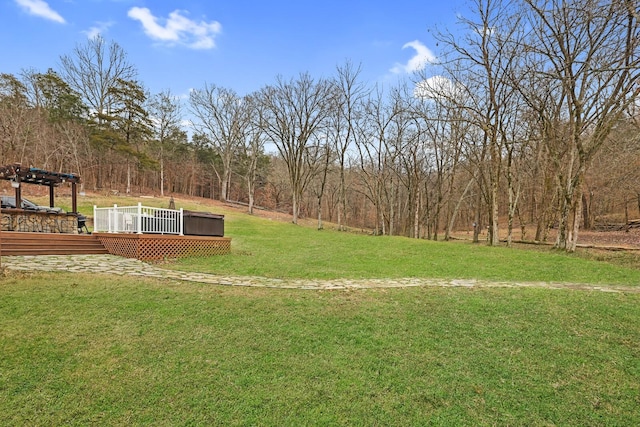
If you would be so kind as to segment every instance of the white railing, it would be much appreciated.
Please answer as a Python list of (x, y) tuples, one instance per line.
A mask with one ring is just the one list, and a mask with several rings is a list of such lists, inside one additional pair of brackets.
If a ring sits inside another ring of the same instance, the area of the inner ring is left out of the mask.
[(120, 207), (116, 205), (106, 208), (99, 208), (94, 205), (94, 232), (121, 233), (134, 233), (141, 234), (146, 233), (183, 235), (184, 226), (183, 217), (183, 208), (178, 210), (147, 207), (138, 202), (137, 206)]

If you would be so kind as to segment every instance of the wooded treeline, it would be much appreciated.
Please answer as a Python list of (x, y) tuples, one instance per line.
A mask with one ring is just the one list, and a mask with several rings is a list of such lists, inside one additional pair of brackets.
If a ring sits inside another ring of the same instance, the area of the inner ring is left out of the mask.
[[(294, 223), (302, 216), (333, 221), (340, 227), (363, 227), (379, 233), (432, 239), (447, 238), (455, 228), (473, 229), (476, 241), (481, 230), (487, 230), (490, 245), (533, 227), (536, 234), (519, 237), (545, 241), (550, 227), (558, 227), (556, 247), (575, 251), (579, 229), (615, 213), (640, 214), (640, 37), (638, 0), (475, 0), (455, 32), (438, 32), (439, 59), (410, 80), (387, 88), (361, 80), (360, 67), (346, 60), (331, 77), (314, 77), (304, 72), (293, 78), (276, 77), (274, 83), (248, 95), (207, 83), (183, 100), (168, 91), (150, 95), (124, 51), (117, 43), (95, 37), (62, 57), (56, 69), (0, 75), (0, 165), (17, 162), (47, 169), (79, 173), (86, 189), (132, 192), (176, 193), (246, 202), (250, 213), (255, 205), (292, 212)], [(498, 236), (498, 220), (507, 222), (507, 235)]]

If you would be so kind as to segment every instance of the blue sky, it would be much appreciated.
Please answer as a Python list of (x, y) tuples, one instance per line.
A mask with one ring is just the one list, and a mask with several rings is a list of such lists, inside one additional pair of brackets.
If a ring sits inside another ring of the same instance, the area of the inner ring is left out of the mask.
[(208, 83), (233, 89), (242, 95), (274, 82), (277, 75), (289, 78), (308, 71), (313, 77), (330, 77), (346, 59), (362, 66), (362, 78), (369, 82), (392, 82), (437, 59), (437, 46), (429, 30), (435, 27), (453, 29), (457, 13), (464, 12), (462, 0), (439, 1), (375, 0), (326, 0), (322, 1), (288, 0), (255, 1), (231, 0), (155, 0), (0, 0), (0, 73), (18, 73), (25, 68), (44, 72), (49, 68), (58, 69), (60, 55), (71, 54), (75, 46), (98, 34), (109, 41), (114, 40), (127, 52), (129, 61), (137, 67), (140, 81), (153, 93), (168, 89), (177, 96)]

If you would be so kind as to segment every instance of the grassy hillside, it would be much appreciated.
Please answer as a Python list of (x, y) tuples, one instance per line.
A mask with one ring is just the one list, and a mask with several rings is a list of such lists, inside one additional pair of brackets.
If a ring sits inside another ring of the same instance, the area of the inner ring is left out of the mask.
[(544, 281), (601, 284), (640, 284), (640, 270), (589, 260), (561, 252), (548, 250), (512, 249), (460, 242), (437, 242), (396, 237), (364, 235), (326, 230), (319, 231), (312, 228), (242, 215), (230, 215), (226, 222), (227, 235), (233, 238), (232, 255), (203, 259), (186, 259), (179, 262), (180, 268), (224, 274), (296, 278), (383, 278), (406, 277), (458, 278), (517, 281)]
[[(189, 199), (176, 198), (176, 208), (208, 211), (225, 214), (225, 234), (232, 239), (232, 255), (220, 257), (184, 259), (166, 267), (230, 275), (254, 275), (279, 278), (299, 278), (322, 279), (350, 278), (355, 279), (413, 277), (473, 279), (504, 281), (535, 281), (626, 285), (640, 285), (640, 260), (637, 255), (619, 254), (595, 255), (587, 251), (572, 255), (546, 248), (519, 248), (489, 247), (484, 244), (472, 244), (468, 242), (437, 242), (404, 238), (340, 232), (331, 229), (331, 224), (324, 230), (315, 230), (315, 221), (309, 220), (300, 225), (288, 223), (289, 216), (265, 212), (250, 216), (242, 211), (211, 200), (195, 198)], [(91, 216), (93, 204), (103, 207), (112, 205), (131, 206), (140, 202), (147, 206), (168, 207), (169, 197), (142, 198), (90, 195), (79, 199), (81, 212)], [(604, 258), (609, 262), (597, 261)]]
[[(63, 273), (7, 273), (0, 281), (0, 425), (388, 425), (393, 426), (422, 425), (639, 425), (640, 293), (617, 293), (537, 288), (425, 288), (322, 291), (229, 287), (146, 278)], [(481, 245), (422, 241), (317, 230), (267, 218), (247, 216), (232, 209), (195, 200), (180, 200), (177, 207), (225, 213), (227, 233), (234, 241), (230, 256), (184, 260), (166, 267), (230, 274), (246, 274), (279, 277), (460, 277), (502, 280), (532, 280), (628, 284), (640, 284), (640, 270), (551, 251), (492, 248)], [(97, 204), (132, 205), (138, 200), (123, 198)], [(166, 200), (148, 199), (145, 205), (166, 206)], [(90, 215), (90, 205), (83, 198), (82, 211)]]

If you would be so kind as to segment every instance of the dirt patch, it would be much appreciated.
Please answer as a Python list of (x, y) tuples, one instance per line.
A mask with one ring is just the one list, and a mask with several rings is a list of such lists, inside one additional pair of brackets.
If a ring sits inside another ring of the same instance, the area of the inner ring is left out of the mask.
[(603, 246), (627, 248), (640, 249), (640, 229), (630, 229), (629, 232), (619, 231), (583, 231), (578, 234), (578, 242), (584, 244), (591, 244), (597, 246)]

